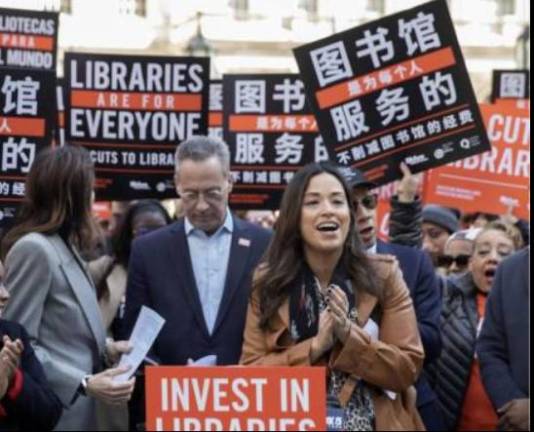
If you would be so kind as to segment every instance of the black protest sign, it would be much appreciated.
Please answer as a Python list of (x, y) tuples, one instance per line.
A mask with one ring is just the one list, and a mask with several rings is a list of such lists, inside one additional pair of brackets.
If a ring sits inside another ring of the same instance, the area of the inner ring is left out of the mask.
[(222, 80), (211, 80), (209, 94), (209, 109), (208, 136), (223, 140), (223, 103)]
[(358, 168), (378, 184), (383, 184), (401, 177), (400, 162), (405, 161), (415, 173), (488, 150), (490, 146), (445, 0), (437, 0), (384, 18), (295, 49), (295, 55), (314, 112), (325, 141), (333, 146), (338, 163)]
[(89, 149), (94, 161), (97, 176), (96, 191), (97, 198), (101, 200), (128, 200), (146, 198), (162, 199), (176, 196), (173, 178), (174, 168), (174, 152), (179, 143), (193, 135), (206, 134), (208, 126), (209, 58), (181, 57), (115, 56), (107, 55), (66, 53), (65, 60), (66, 102), (65, 110), (66, 138), (68, 143), (78, 143)]
[(232, 172), (234, 179), (234, 186), (230, 201), (234, 208), (263, 209), (279, 209), (281, 197), (286, 186), (299, 168), (310, 162), (330, 159), (318, 130), (316, 121), (307, 104), (302, 80), (295, 74), (274, 74), (272, 75), (224, 75), (223, 83), (224, 137), (230, 147)]
[(56, 70), (56, 64), (58, 27), (58, 12), (41, 12), (24, 10), (0, 8), (0, 66), (46, 70)]
[(494, 102), (499, 99), (530, 99), (530, 85), (529, 81), (530, 77), (529, 70), (494, 70), (493, 73), (492, 92), (491, 101)]
[(0, 68), (0, 226), (7, 226), (12, 222), (18, 205), (25, 195), (25, 180), (37, 153), (51, 144), (54, 121), (53, 114), (55, 110), (54, 102), (55, 82), (54, 72), (31, 70), (24, 70), (9, 68)]

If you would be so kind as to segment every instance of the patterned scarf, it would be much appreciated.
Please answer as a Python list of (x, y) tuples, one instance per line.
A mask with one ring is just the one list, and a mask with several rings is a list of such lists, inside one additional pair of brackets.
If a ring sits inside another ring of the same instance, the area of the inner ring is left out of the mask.
[[(290, 331), (292, 339), (297, 343), (311, 338), (317, 335), (318, 330), (320, 310), (319, 305), (320, 297), (320, 291), (317, 280), (308, 265), (304, 263), (296, 280), (295, 288), (291, 290), (290, 305)], [(355, 310), (355, 297), (351, 282), (348, 273), (341, 261), (335, 270), (330, 283), (339, 286), (345, 293), (349, 302), (349, 311)]]

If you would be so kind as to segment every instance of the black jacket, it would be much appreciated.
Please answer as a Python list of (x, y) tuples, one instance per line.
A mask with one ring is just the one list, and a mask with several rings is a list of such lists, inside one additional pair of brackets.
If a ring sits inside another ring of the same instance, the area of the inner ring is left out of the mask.
[(437, 396), (447, 430), (454, 430), (460, 417), (469, 380), (471, 368), (475, 353), (477, 325), (479, 320), (476, 301), (476, 289), (470, 272), (461, 276), (448, 278), (446, 282), (447, 286), (444, 292), (441, 321), (442, 351), (435, 368), (431, 368), (430, 378)]
[(58, 421), (62, 413), (62, 406), (60, 401), (51, 389), (47, 381), (42, 367), (34, 352), (27, 334), (23, 327), (18, 324), (0, 319), (0, 347), (4, 346), (2, 340), (5, 334), (13, 340), (20, 339), (25, 347), (21, 358), (20, 367), (23, 374), (23, 384), (21, 392), (16, 400), (12, 400), (6, 395), (0, 402), (8, 417), (0, 418), (0, 431), (17, 430), (52, 430)]
[(422, 219), (422, 203), (420, 198), (416, 198), (413, 203), (400, 203), (397, 196), (393, 196), (390, 201), (391, 207), (391, 212), (389, 224), (389, 241), (392, 243), (419, 248), (422, 246), (422, 233), (421, 229)]

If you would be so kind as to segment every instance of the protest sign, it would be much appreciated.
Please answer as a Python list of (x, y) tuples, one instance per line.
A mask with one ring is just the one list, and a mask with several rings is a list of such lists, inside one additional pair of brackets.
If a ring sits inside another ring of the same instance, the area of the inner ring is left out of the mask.
[(530, 92), (529, 81), (530, 75), (528, 70), (494, 70), (493, 73), (492, 92), (491, 101), (495, 102), (499, 99), (529, 99)]
[(222, 80), (211, 80), (209, 89), (209, 112), (208, 131), (208, 135), (218, 139), (223, 140), (223, 103)]
[(227, 75), (223, 77), (224, 138), (230, 147), (232, 174), (234, 178), (234, 186), (230, 201), (234, 208), (265, 209), (278, 209), (283, 192), (296, 171), (307, 163), (329, 159), (329, 154), (318, 131), (316, 122), (307, 105), (302, 81), (297, 74), (275, 74), (271, 75)]
[(426, 196), (426, 202), (459, 208), (466, 212), (485, 212), (493, 214), (511, 213), (517, 217), (530, 219), (529, 183), (530, 177), (530, 112), (497, 104), (480, 105), (492, 146), (491, 151), (430, 171)]
[(66, 141), (65, 136), (65, 94), (64, 81), (61, 77), (56, 80), (56, 105), (57, 109), (56, 116), (56, 122), (54, 134), (54, 145), (60, 146), (64, 146)]
[(502, 107), (517, 108), (517, 109), (530, 110), (530, 99), (496, 99), (494, 103)]
[(166, 57), (124, 56), (66, 53), (65, 58), (66, 102), (65, 111), (66, 137), (68, 143), (79, 143), (89, 150), (95, 164), (97, 177), (96, 194), (99, 200), (127, 200), (145, 198), (163, 199), (176, 196), (173, 178), (174, 168), (174, 154), (177, 144), (193, 135), (206, 134), (208, 125), (209, 59), (194, 57)]
[(46, 70), (56, 70), (56, 62), (58, 27), (58, 12), (43, 12), (24, 10), (0, 8), (0, 66)]
[(317, 367), (183, 367), (147, 367), (145, 371), (146, 375), (146, 384), (147, 430), (177, 430), (190, 431), (194, 430), (267, 431), (310, 431), (326, 429), (326, 387), (325, 368)]
[(400, 162), (405, 161), (413, 172), (418, 172), (488, 150), (489, 146), (478, 107), (445, 0), (436, 0), (297, 48), (294, 52), (321, 133), (327, 143), (334, 147), (338, 163), (361, 169), (368, 178), (379, 184), (384, 184), (401, 177)]
[(379, 239), (383, 241), (387, 242), (389, 238), (389, 224), (391, 213), (391, 208), (390, 201), (386, 200), (380, 199), (377, 206), (376, 214), (377, 221), (376, 219), (377, 227), (376, 234)]
[(12, 222), (18, 205), (25, 195), (25, 180), (37, 153), (51, 144), (52, 132), (54, 121), (53, 117), (55, 110), (54, 101), (55, 79), (53, 72), (7, 68), (0, 68), (0, 226), (6, 226)]

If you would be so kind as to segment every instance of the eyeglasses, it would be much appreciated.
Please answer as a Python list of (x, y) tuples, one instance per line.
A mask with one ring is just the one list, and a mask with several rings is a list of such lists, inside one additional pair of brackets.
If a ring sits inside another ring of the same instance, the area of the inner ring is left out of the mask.
[(196, 204), (201, 196), (203, 196), (205, 201), (212, 204), (216, 204), (220, 202), (224, 199), (224, 190), (215, 189), (214, 190), (202, 191), (189, 191), (183, 192), (180, 196), (183, 202), (189, 205), (192, 204)]
[(359, 205), (361, 205), (365, 208), (369, 210), (374, 210), (377, 206), (378, 202), (378, 198), (377, 195), (373, 194), (369, 194), (359, 199), (355, 198), (352, 200), (354, 208), (354, 211), (357, 212), (358, 210)]
[(448, 255), (443, 255), (439, 257), (438, 258), (438, 266), (440, 267), (444, 267), (448, 268), (452, 266), (453, 263), (456, 263), (456, 266), (462, 268), (460, 267), (465, 267), (468, 265), (470, 257), (469, 255), (459, 254), (461, 255), (459, 255), (455, 257)]

